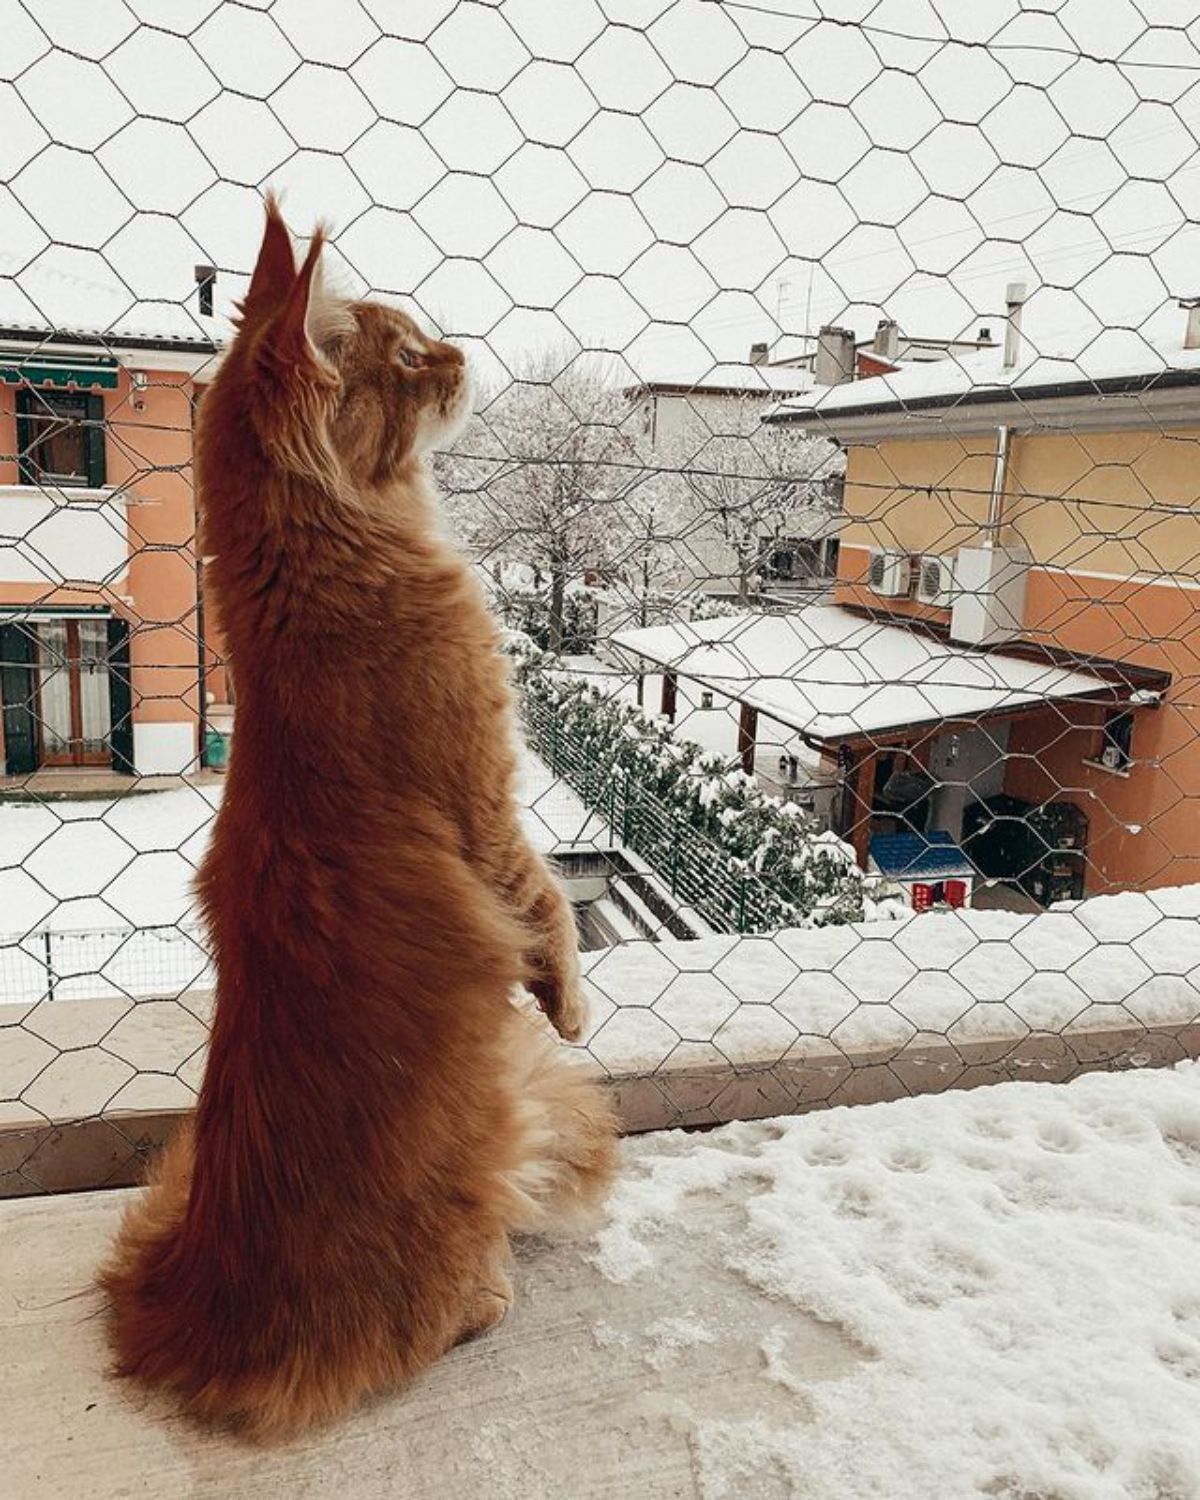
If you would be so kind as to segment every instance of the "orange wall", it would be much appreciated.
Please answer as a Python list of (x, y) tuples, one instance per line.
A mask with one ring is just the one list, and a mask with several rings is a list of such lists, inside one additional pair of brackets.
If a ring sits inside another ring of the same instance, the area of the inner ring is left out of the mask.
[[(1085, 763), (1099, 756), (1103, 710), (1083, 707), (1052, 711), (1012, 723), (1005, 790), (1028, 800), (1066, 799), (1077, 803), (1090, 818), (1088, 892), (1200, 881), (1200, 585), (1200, 434), (1127, 431), (1107, 434), (1034, 433), (1013, 438), (1005, 540), (1023, 546), (1034, 559), (1026, 591), (1025, 635), (1063, 648), (1171, 671), (1174, 682), (1164, 706), (1137, 710), (1132, 749), (1136, 763), (1127, 778)], [(950, 614), (909, 599), (881, 599), (864, 587), (870, 545), (951, 554), (961, 545), (979, 543), (986, 506), (993, 437), (988, 435), (898, 440), (848, 450), (846, 501), (849, 518), (840, 553), (836, 600), (886, 614), (949, 623)]]
[[(26, 583), (0, 583), (0, 604), (104, 605), (130, 621), (135, 723), (198, 723), (198, 637), (194, 501), (192, 467), (194, 383), (188, 374), (149, 371), (149, 387), (136, 393), (125, 370), (121, 370), (118, 390), (103, 393), (107, 423), (106, 482), (127, 492), (130, 559), (127, 574), (112, 585), (70, 589)], [(16, 455), (15, 388), (0, 385), (0, 484), (19, 483)], [(220, 701), (226, 692), (225, 675), (210, 638), (208, 690)]]
[(128, 511), (131, 553), (125, 614), (132, 626), (131, 657), (134, 674), (135, 722), (196, 721), (199, 647), (196, 615), (195, 510), (192, 477), (192, 381), (187, 375), (157, 374), (137, 405), (123, 373), (121, 389), (105, 407), (108, 418), (108, 482), (128, 487), (134, 500)]
[(1006, 790), (1034, 801), (1064, 797), (1078, 804), (1089, 816), (1088, 893), (1114, 888), (1149, 887), (1200, 881), (1200, 587), (1107, 580), (1033, 569), (1029, 580), (1026, 617), (1028, 635), (1069, 649), (1169, 670), (1174, 682), (1163, 706), (1137, 710), (1132, 748), (1135, 763), (1126, 778), (1084, 762), (1098, 757), (1102, 712), (1073, 709), (1068, 716), (1045, 716), (1014, 724), (1010, 735)]

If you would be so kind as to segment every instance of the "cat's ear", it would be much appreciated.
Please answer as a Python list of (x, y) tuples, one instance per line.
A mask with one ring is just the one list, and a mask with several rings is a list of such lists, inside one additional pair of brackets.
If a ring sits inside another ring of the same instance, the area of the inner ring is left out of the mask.
[(286, 302), (296, 280), (295, 260), (290, 236), (274, 196), (269, 194), (266, 201), (266, 220), (262, 242), (247, 294), (241, 304), (243, 319), (247, 321), (259, 321), (272, 315)]
[(322, 254), (325, 242), (325, 230), (319, 225), (314, 233), (304, 262), (296, 276), (286, 302), (273, 330), (271, 342), (277, 352), (285, 354), (299, 366), (308, 366), (328, 375), (333, 373), (326, 356), (333, 342), (355, 331), (356, 324), (347, 304), (331, 296), (326, 288), (322, 268)]

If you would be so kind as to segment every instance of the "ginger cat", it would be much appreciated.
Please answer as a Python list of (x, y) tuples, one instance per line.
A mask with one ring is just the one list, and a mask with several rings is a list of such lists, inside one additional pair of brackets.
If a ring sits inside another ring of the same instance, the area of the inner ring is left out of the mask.
[(118, 1373), (173, 1390), (188, 1410), (266, 1440), (290, 1436), (414, 1375), (454, 1344), (499, 1322), (513, 1296), (505, 1269), (510, 1231), (553, 1225), (601, 1199), (614, 1161), (614, 1123), (604, 1097), (513, 995), (526, 984), (562, 1036), (576, 1039), (584, 1023), (573, 916), (563, 894), (519, 828), (509, 690), (494, 625), (467, 565), (436, 536), (434, 499), (421, 454), (451, 436), (469, 410), (463, 355), (389, 306), (333, 299), (321, 288), (319, 230), (299, 271), (276, 204), (269, 201), (264, 239), (234, 341), (201, 407), (196, 456), (210, 581), (238, 677), (238, 727), (223, 800), (199, 883), (219, 976), (210, 1053), (194, 1119), (170, 1144), (147, 1191), (128, 1213), (100, 1282), (110, 1295)]

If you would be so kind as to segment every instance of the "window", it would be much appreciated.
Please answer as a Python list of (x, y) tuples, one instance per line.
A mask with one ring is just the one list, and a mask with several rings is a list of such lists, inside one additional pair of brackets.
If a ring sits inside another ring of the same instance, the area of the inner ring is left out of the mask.
[(770, 550), (764, 560), (762, 571), (764, 578), (770, 581), (808, 581), (825, 576), (824, 542), (806, 539), (783, 538), (770, 544)]
[(104, 399), (96, 395), (25, 389), (17, 392), (18, 453), (20, 478), (23, 483), (98, 488), (105, 484)]
[(1109, 770), (1128, 771), (1132, 763), (1132, 739), (1134, 715), (1127, 711), (1117, 711), (1109, 714), (1103, 728), (1099, 759), (1101, 764)]
[(56, 618), (37, 624), (37, 687), (36, 708), (40, 763), (49, 766), (108, 764), (112, 760), (110, 745), (112, 726), (107, 618), (89, 616), (82, 618)]

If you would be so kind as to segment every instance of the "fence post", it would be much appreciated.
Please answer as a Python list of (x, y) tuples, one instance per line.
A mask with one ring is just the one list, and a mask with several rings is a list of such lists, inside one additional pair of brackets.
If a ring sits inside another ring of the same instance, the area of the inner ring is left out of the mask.
[(53, 1001), (55, 994), (56, 982), (53, 965), (52, 931), (44, 928), (43, 933), (44, 962), (46, 970), (47, 986), (47, 998)]
[(744, 873), (740, 876), (739, 885), (737, 919), (737, 933), (744, 933), (746, 929), (745, 924), (746, 902), (746, 877)]

